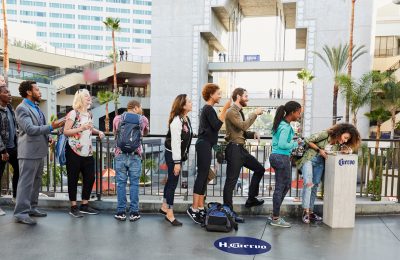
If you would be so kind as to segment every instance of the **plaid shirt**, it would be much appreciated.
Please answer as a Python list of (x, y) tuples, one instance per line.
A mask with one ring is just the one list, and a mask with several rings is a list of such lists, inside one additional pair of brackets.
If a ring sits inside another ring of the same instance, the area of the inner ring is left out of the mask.
[[(140, 119), (140, 124), (142, 135), (143, 136), (144, 131), (149, 131), (149, 123), (148, 119), (144, 116), (141, 116)], [(113, 131), (115, 135), (116, 135), (118, 128), (122, 118), (121, 119), (121, 115), (119, 115), (115, 117), (113, 121)], [(140, 157), (142, 155), (143, 149), (140, 145), (136, 151)], [(115, 150), (114, 152), (116, 157), (117, 156), (121, 153), (120, 147), (119, 149), (116, 145)], [(115, 146), (116, 144), (118, 142), (115, 142)]]

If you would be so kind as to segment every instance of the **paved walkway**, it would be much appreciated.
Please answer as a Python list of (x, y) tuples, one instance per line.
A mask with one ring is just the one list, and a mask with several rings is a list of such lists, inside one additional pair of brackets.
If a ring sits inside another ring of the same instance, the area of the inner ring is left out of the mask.
[[(86, 216), (81, 219), (76, 219), (69, 216), (66, 211), (48, 211), (48, 217), (39, 219), (37, 226), (29, 226), (13, 223), (11, 208), (6, 209), (7, 215), (0, 217), (0, 259), (146, 259), (177, 259), (181, 260), (194, 259), (308, 259), (351, 259), (370, 260), (383, 259), (392, 260), (399, 259), (400, 253), (400, 216), (362, 217), (357, 217), (355, 229), (333, 230), (323, 224), (315, 225), (305, 225), (297, 220), (291, 219), (293, 227), (289, 229), (282, 229), (266, 225), (266, 217), (246, 217), (246, 223), (240, 225), (238, 232), (224, 233), (213, 233), (207, 232), (196, 225), (185, 215), (178, 215), (178, 219), (184, 223), (183, 227), (173, 227), (165, 221), (161, 215), (144, 214), (138, 222), (119, 222), (113, 219), (112, 213), (104, 213), (97, 216)], [(234, 255), (220, 251), (213, 246), (214, 241), (225, 236), (247, 236), (261, 239), (271, 244), (272, 248), (269, 252), (259, 255), (251, 256)]]

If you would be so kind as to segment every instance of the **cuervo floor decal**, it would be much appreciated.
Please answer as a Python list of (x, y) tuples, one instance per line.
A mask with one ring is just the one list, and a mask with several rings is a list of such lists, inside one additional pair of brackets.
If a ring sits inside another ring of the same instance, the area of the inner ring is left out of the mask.
[(227, 237), (216, 240), (213, 245), (220, 250), (228, 253), (244, 255), (251, 255), (262, 254), (267, 252), (271, 250), (271, 245), (264, 241), (259, 239), (248, 237)]

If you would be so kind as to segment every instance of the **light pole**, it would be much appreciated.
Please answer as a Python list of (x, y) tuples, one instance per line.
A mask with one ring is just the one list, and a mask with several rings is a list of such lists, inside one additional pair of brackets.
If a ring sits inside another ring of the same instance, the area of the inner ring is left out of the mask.
[(294, 81), (290, 81), (289, 83), (291, 84), (292, 93), (292, 97), (291, 97), (293, 100), (294, 96), (294, 89), (297, 85), (298, 84)]

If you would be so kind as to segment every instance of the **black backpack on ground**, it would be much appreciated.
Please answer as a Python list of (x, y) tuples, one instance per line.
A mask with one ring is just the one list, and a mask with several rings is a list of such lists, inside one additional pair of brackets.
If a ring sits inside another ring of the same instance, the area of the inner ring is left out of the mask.
[(229, 207), (216, 202), (210, 202), (208, 205), (208, 209), (206, 215), (203, 226), (205, 227), (207, 231), (216, 232), (230, 232), (233, 228), (236, 232), (238, 229), (238, 224), (234, 221), (233, 213)]
[(122, 152), (127, 153), (132, 153), (136, 151), (140, 147), (142, 140), (142, 135), (140, 127), (140, 122), (141, 116), (137, 114), (129, 113), (123, 113), (121, 116), (121, 120), (118, 127), (117, 134), (117, 147), (121, 149)]

